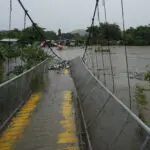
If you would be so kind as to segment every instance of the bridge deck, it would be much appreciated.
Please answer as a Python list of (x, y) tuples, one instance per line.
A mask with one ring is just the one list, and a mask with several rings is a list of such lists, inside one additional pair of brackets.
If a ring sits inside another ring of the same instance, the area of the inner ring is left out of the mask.
[(78, 140), (76, 134), (76, 129), (75, 125), (73, 105), (72, 98), (72, 92), (74, 93), (75, 90), (73, 82), (69, 75), (68, 70), (65, 70), (63, 73), (59, 74), (55, 72), (51, 71), (49, 73), (47, 83), (47, 87), (44, 91), (33, 94), (29, 100), (12, 120), (10, 124), (6, 130), (2, 134), (0, 138), (0, 150), (73, 150), (78, 150)]

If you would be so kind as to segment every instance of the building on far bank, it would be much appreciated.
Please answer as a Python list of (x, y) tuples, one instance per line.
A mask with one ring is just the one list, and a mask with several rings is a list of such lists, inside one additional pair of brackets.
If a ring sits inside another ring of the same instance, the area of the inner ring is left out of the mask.
[(17, 44), (18, 40), (19, 39), (2, 39), (1, 41), (0, 39), (0, 43), (6, 43)]

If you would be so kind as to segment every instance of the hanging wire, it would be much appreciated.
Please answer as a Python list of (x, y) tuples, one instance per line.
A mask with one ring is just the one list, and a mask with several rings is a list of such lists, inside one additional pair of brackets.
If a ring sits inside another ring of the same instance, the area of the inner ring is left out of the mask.
[(124, 9), (124, 5), (123, 0), (121, 0), (121, 4), (122, 14), (123, 30), (123, 40), (125, 51), (126, 63), (127, 73), (128, 83), (129, 95), (130, 105), (130, 109), (132, 109), (132, 105), (131, 98), (132, 100), (131, 93), (131, 88), (129, 74), (129, 66), (128, 61), (127, 50), (126, 37), (125, 24)]
[[(23, 45), (25, 44), (21, 43), (22, 44), (21, 49), (21, 65), (23, 68), (23, 59), (22, 61), (23, 57)], [(26, 13), (24, 13), (24, 16), (23, 27), (25, 31), (26, 25), (26, 21), (27, 17), (26, 19)]]
[(26, 16), (27, 16), (25, 12), (24, 14), (24, 30), (26, 27)]
[(105, 0), (103, 0), (104, 11), (105, 17), (105, 22), (107, 26), (107, 45), (108, 43), (107, 47), (108, 45), (109, 57), (111, 67), (111, 71), (113, 84), (113, 94), (115, 92), (115, 88), (114, 75), (112, 61), (110, 47), (109, 34), (108, 26), (107, 17), (107, 13)]
[(20, 5), (24, 11), (27, 17), (28, 17), (32, 24), (34, 28), (40, 36), (41, 37), (41, 41), (42, 39), (46, 44), (55, 57), (56, 57), (61, 60), (63, 59), (57, 55), (50, 46), (48, 42), (47, 41), (44, 36), (38, 28), (37, 25), (33, 20), (28, 12), (25, 8), (22, 2), (20, 1), (22, 0), (18, 0), (18, 1)]
[(8, 59), (7, 66), (8, 71), (7, 69), (8, 72), (8, 74), (7, 78), (9, 79), (10, 63), (9, 56), (9, 51), (11, 50), (11, 46), (10, 39), (11, 38), (10, 35), (11, 28), (12, 20), (12, 0), (10, 0), (9, 3), (9, 35), (8, 39), (9, 37), (9, 42), (8, 46), (9, 46), (7, 53), (7, 61)]
[[(83, 59), (82, 57), (83, 61), (88, 48), (88, 44), (90, 40), (91, 36), (91, 32), (89, 32), (88, 36), (85, 43), (86, 45), (85, 46), (85, 50), (83, 55)], [(94, 13), (92, 18), (92, 22), (90, 27), (93, 27), (95, 19), (97, 7), (98, 7), (99, 0), (96, 0), (95, 8), (94, 9)]]
[[(105, 87), (106, 85), (106, 80), (105, 67), (104, 57), (103, 48), (101, 44), (102, 53), (101, 51), (102, 57), (102, 62), (103, 72), (104, 82)], [(100, 28), (101, 25), (100, 20), (100, 16), (99, 5), (98, 5), (97, 9), (97, 13), (99, 25)]]
[[(89, 41), (90, 46), (91, 44), (90, 50), (89, 57), (90, 55), (91, 63), (91, 69), (94, 75), (95, 75), (95, 69), (94, 58), (94, 54), (92, 45), (92, 41)], [(93, 36), (93, 35), (92, 34), (92, 36)]]
[[(96, 59), (95, 57), (96, 61), (96, 63), (97, 71), (96, 69), (97, 73), (97, 77), (99, 80), (99, 72), (98, 67), (99, 69), (98, 60), (98, 54), (95, 50), (95, 55)], [(98, 45), (98, 41), (97, 40), (97, 45)], [(98, 46), (97, 47), (98, 50)]]
[[(25, 12), (24, 14), (23, 27), (25, 31), (27, 19), (27, 16)], [(21, 53), (21, 66), (23, 66), (23, 59), (22, 61), (23, 57), (23, 53), (22, 49), (23, 51), (23, 46), (24, 44), (22, 42)]]

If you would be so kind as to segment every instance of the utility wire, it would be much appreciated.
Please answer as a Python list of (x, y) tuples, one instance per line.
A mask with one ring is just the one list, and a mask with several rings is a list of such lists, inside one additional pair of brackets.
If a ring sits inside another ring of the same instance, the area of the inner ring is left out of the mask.
[[(10, 35), (11, 28), (12, 20), (12, 0), (10, 0), (9, 3), (9, 46), (8, 44), (9, 47), (7, 53), (7, 58), (8, 60), (7, 65), (8, 69), (7, 67), (8, 71), (8, 76), (9, 76), (9, 68), (10, 70), (9, 62), (10, 64), (9, 59), (9, 51), (11, 50), (11, 46), (10, 39), (11, 38)], [(8, 78), (9, 78), (9, 77), (8, 77)]]
[[(106, 85), (106, 79), (105, 68), (104, 55), (102, 46), (101, 45), (102, 51), (102, 64), (103, 70), (104, 82), (105, 87)], [(98, 5), (97, 9), (97, 13), (98, 17), (99, 27), (101, 26), (100, 20), (100, 16), (99, 5)]]
[(41, 37), (41, 38), (46, 44), (51, 51), (55, 56), (56, 57), (62, 60), (62, 58), (57, 55), (50, 46), (48, 42), (46, 40), (44, 36), (38, 28), (37, 25), (33, 20), (26, 9), (21, 1), (22, 0), (18, 0), (19, 3), (27, 16), (32, 23), (32, 24), (35, 29), (39, 34)]
[(26, 12), (24, 15), (24, 30), (26, 27)]
[(107, 26), (107, 34), (108, 46), (109, 56), (111, 68), (112, 79), (113, 83), (113, 94), (115, 92), (115, 88), (114, 75), (112, 61), (110, 48), (110, 44), (109, 41), (110, 43), (109, 36), (108, 24), (107, 19), (107, 13), (105, 0), (103, 0), (104, 11), (105, 17), (105, 22)]
[[(97, 73), (97, 77), (99, 80), (99, 72), (98, 67), (99, 69), (98, 60), (98, 55), (96, 51), (95, 54), (96, 52), (95, 56), (96, 54), (95, 58), (96, 56), (96, 61)], [(98, 41), (97, 42), (98, 44)], [(97, 48), (98, 50), (98, 47)]]
[(132, 105), (131, 98), (132, 100), (131, 93), (131, 88), (129, 74), (129, 66), (128, 61), (127, 50), (126, 37), (125, 24), (124, 9), (124, 5), (123, 0), (121, 0), (121, 4), (122, 14), (123, 30), (123, 40), (125, 51), (126, 62), (127, 74), (128, 81), (129, 95), (130, 105), (130, 109), (132, 109)]
[[(23, 51), (22, 50), (23, 50), (23, 45), (21, 46), (21, 66), (23, 66), (23, 60), (22, 60), (23, 59)], [(28, 19), (26, 18), (26, 13), (24, 12), (24, 21), (23, 24), (24, 24), (24, 31), (26, 27), (26, 19)], [(23, 44), (23, 43), (22, 43)]]
[[(92, 20), (91, 26), (90, 26), (91, 28), (94, 24), (96, 13), (97, 8), (98, 6), (99, 0), (96, 0), (96, 2), (93, 15)], [(85, 42), (86, 46), (85, 44), (85, 50), (83, 56), (83, 60), (87, 51), (89, 41), (91, 37), (91, 33), (90, 31), (86, 40), (86, 44)]]

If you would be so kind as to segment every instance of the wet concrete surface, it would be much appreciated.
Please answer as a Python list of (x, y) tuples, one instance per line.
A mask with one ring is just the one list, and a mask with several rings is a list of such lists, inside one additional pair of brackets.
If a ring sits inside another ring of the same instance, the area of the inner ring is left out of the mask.
[[(78, 143), (77, 141), (73, 143), (69, 142), (59, 143), (59, 134), (63, 133), (65, 129), (63, 127), (60, 122), (65, 119), (62, 112), (62, 108), (64, 96), (64, 91), (69, 91), (75, 93), (75, 90), (74, 85), (72, 80), (68, 74), (64, 74), (64, 72), (58, 73), (54, 71), (49, 71), (48, 76), (47, 83), (47, 87), (46, 87), (44, 92), (42, 92), (42, 95), (35, 111), (32, 113), (29, 125), (28, 125), (23, 134), (21, 140), (18, 140), (17, 144), (15, 146), (14, 150), (63, 150), (68, 148), (69, 149), (73, 148), (76, 150), (78, 149)], [(74, 112), (72, 108), (72, 117), (74, 120)]]

